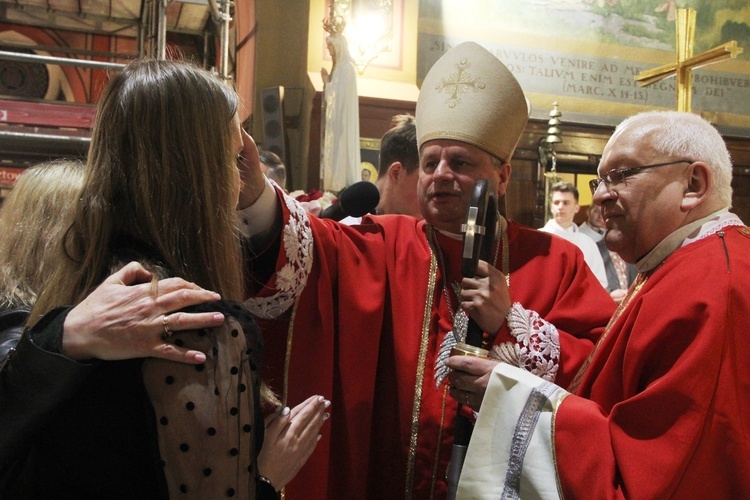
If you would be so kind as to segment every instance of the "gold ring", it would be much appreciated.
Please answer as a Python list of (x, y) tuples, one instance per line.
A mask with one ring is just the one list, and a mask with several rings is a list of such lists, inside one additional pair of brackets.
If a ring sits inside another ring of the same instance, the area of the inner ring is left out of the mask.
[(164, 333), (164, 337), (168, 337), (172, 335), (174, 333), (170, 330), (168, 322), (168, 316), (165, 314), (163, 317), (162, 321)]

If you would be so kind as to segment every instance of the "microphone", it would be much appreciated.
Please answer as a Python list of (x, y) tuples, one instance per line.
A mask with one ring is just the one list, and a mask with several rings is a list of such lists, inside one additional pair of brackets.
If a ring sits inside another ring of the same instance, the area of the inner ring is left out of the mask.
[(361, 181), (353, 184), (343, 190), (339, 197), (339, 201), (329, 206), (320, 213), (319, 217), (339, 221), (348, 216), (355, 217), (360, 217), (373, 211), (379, 203), (380, 197), (378, 189), (373, 183), (366, 181)]

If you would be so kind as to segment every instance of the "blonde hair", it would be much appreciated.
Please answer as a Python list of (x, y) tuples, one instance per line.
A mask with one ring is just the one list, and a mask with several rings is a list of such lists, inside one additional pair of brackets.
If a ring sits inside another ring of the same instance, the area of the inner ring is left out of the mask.
[(40, 297), (32, 316), (32, 323), (52, 307), (78, 303), (116, 267), (123, 263), (122, 249), (140, 249), (148, 262), (156, 263), (170, 275), (178, 276), (221, 294), (225, 299), (242, 300), (242, 266), (235, 211), (236, 205), (237, 160), (232, 147), (232, 121), (240, 104), (236, 93), (215, 75), (184, 62), (148, 60), (136, 60), (111, 77), (101, 97), (93, 130), (81, 201), (64, 242), (68, 259)]
[(69, 225), (71, 216), (82, 186), (83, 174), (83, 163), (76, 160), (58, 160), (32, 166), (22, 174), (0, 209), (0, 297), (0, 308), (6, 309), (22, 307), (31, 308), (49, 276), (51, 270), (59, 261), (62, 254), (60, 242), (65, 230)]

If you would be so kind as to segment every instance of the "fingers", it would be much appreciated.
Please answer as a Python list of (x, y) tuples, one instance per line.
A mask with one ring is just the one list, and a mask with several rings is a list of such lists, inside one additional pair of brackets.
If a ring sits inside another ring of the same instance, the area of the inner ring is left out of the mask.
[(200, 351), (181, 348), (169, 343), (161, 343), (155, 347), (151, 355), (153, 357), (188, 364), (200, 364), (206, 362), (206, 357), (204, 353)]
[(186, 281), (182, 278), (176, 277), (168, 278), (159, 280), (159, 295), (163, 295), (184, 289), (197, 290), (203, 290), (201, 287), (194, 283)]
[(163, 315), (159, 320), (159, 324), (164, 333), (191, 330), (197, 330), (221, 326), (224, 322), (225, 318), (223, 314), (218, 312), (195, 313), (179, 312)]
[(169, 315), (162, 315), (160, 324), (161, 328), (159, 342), (150, 356), (182, 363), (195, 364), (200, 364), (206, 361), (206, 355), (200, 351), (186, 349), (167, 342), (161, 342), (162, 339), (166, 339), (171, 336), (174, 332), (186, 330), (197, 330), (205, 328), (212, 328), (221, 325), (224, 321), (224, 315), (220, 313), (190, 313), (180, 312)]
[(462, 278), (462, 290), (475, 290), (480, 289), (484, 286), (502, 286), (502, 283), (505, 283), (505, 278), (502, 272), (481, 259), (478, 264), (474, 278)]
[(479, 395), (472, 392), (468, 391), (461, 390), (455, 387), (450, 387), (449, 391), (449, 395), (458, 402), (466, 406), (470, 406), (473, 410), (477, 410), (481, 406), (481, 402), (483, 398)]
[[(243, 128), (241, 128), (242, 142), (243, 142), (242, 155), (244, 161), (249, 161), (251, 165), (257, 156), (258, 158), (258, 151), (257, 146), (254, 140), (250, 134)], [(259, 157), (257, 161), (259, 164)]]
[[(221, 296), (215, 292), (204, 289), (194, 283), (185, 280), (181, 278), (167, 278), (158, 281), (157, 286), (159, 305), (164, 308), (166, 313), (187, 307), (213, 301), (220, 300)], [(138, 262), (131, 262), (105, 280), (103, 284), (121, 284), (127, 286), (149, 283), (152, 277), (152, 273), (148, 271)]]
[(292, 409), (286, 408), (267, 419), (266, 434), (263, 445), (258, 458), (258, 469), (264, 476), (269, 478), (277, 488), (281, 488), (293, 478), (308, 459), (314, 450), (320, 437), (319, 432), (320, 428), (327, 418), (325, 410), (331, 403), (321, 396), (316, 395), (309, 398)]
[(130, 262), (103, 281), (107, 283), (121, 283), (125, 285), (129, 285), (141, 283), (146, 283), (150, 281), (152, 277), (152, 273), (148, 271), (138, 262)]
[(266, 185), (265, 181), (265, 177), (260, 167), (259, 153), (256, 144), (250, 135), (243, 128), (242, 132), (243, 142), (243, 148), (238, 166), (242, 182), (242, 186), (238, 202), (238, 209), (242, 210), (253, 204), (261, 194)]
[(479, 278), (488, 277), (489, 275), (489, 268), (491, 267), (487, 262), (483, 260), (479, 260), (475, 274), (475, 276)]
[(473, 410), (478, 411), (482, 403), (488, 379), (488, 375), (497, 364), (497, 361), (464, 356), (454, 356), (448, 359), (451, 363), (446, 362), (452, 369), (448, 376), (450, 384), (449, 389), (450, 396), (461, 404), (471, 407)]
[(266, 418), (265, 440), (270, 442), (274, 442), (285, 427), (289, 423), (290, 417), (289, 418), (290, 410), (287, 406), (278, 410)]
[(487, 332), (497, 332), (503, 324), (511, 303), (511, 299), (506, 279), (502, 272), (483, 261), (479, 261), (476, 276), (472, 278), (463, 278), (462, 283), (462, 289), (460, 295), (461, 308)]
[(486, 359), (473, 356), (450, 356), (446, 361), (445, 365), (453, 371), (452, 375), (462, 372), (470, 376), (482, 376), (492, 371), (498, 363), (498, 361), (491, 359)]
[(305, 436), (312, 432), (317, 433), (324, 422), (328, 419), (328, 415), (324, 410), (330, 406), (330, 402), (320, 395), (314, 395), (290, 410), (289, 408), (285, 408), (280, 415), (273, 420), (270, 426), (267, 426), (267, 434), (272, 433), (278, 434), (287, 433), (291, 433), (297, 435), (299, 439), (305, 439)]
[(265, 417), (264, 422), (266, 426), (270, 425), (274, 421), (281, 415), (289, 415), (289, 407), (284, 407), (278, 406), (274, 411)]
[(243, 127), (241, 131), (243, 142), (243, 146), (238, 165), (242, 178), (244, 182), (257, 182), (259, 174), (262, 178), (263, 174), (260, 167), (259, 151), (255, 142), (251, 135), (246, 132)]
[(180, 348), (165, 342), (163, 336), (168, 336), (173, 332), (217, 327), (224, 323), (224, 315), (217, 312), (198, 313), (174, 312), (186, 307), (220, 299), (219, 295), (179, 278), (170, 278), (153, 283), (149, 281), (153, 275), (137, 262), (131, 262), (110, 276), (67, 314), (63, 327), (62, 353), (74, 360), (87, 359), (117, 360), (151, 356), (192, 364), (205, 362), (204, 353)]
[(468, 356), (452, 356), (446, 361), (446, 365), (452, 369), (448, 376), (450, 384), (449, 394), (457, 401), (463, 404), (470, 406), (477, 411), (481, 406), (483, 398), (489, 379), (489, 375), (498, 363), (497, 361), (490, 359), (485, 359)]
[(157, 304), (164, 313), (168, 313), (182, 309), (190, 306), (202, 304), (208, 302), (214, 302), (220, 299), (220, 295), (214, 292), (202, 289), (182, 288), (177, 290), (160, 295), (157, 299)]
[(330, 405), (330, 401), (325, 400), (322, 396), (317, 396), (314, 401), (308, 400), (300, 406), (303, 406), (297, 414), (291, 418), (288, 432), (295, 435), (305, 459), (311, 454), (320, 438), (319, 432), (322, 426), (328, 418), (329, 414), (324, 411)]
[(188, 330), (196, 330), (216, 327), (222, 325), (225, 319), (224, 314), (217, 312), (196, 313), (174, 312), (187, 307), (220, 300), (221, 296), (217, 293), (202, 288), (195, 284), (180, 278), (167, 278), (158, 282), (159, 295), (156, 300), (158, 307), (157, 312), (162, 311), (162, 315), (158, 319), (165, 333)]
[(301, 405), (302, 407), (296, 414), (292, 416), (292, 424), (303, 428), (303, 434), (313, 434), (316, 436), (322, 426), (329, 417), (329, 415), (325, 410), (330, 406), (330, 402), (321, 396), (317, 396), (309, 399)]
[(294, 418), (302, 412), (307, 411), (308, 413), (315, 410), (317, 404), (324, 404), (325, 407), (327, 407), (325, 398), (321, 396), (317, 395), (313, 395), (298, 405), (291, 409), (290, 418)]

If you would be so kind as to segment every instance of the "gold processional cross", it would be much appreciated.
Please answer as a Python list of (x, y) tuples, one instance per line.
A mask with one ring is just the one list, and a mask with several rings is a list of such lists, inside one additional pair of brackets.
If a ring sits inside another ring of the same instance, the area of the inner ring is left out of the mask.
[(693, 56), (696, 13), (695, 9), (678, 9), (676, 21), (677, 62), (641, 72), (634, 78), (642, 87), (654, 83), (675, 74), (677, 82), (677, 111), (691, 112), (692, 90), (691, 71), (694, 69), (726, 59), (734, 58), (744, 50), (738, 46), (736, 41), (727, 42), (703, 53)]

